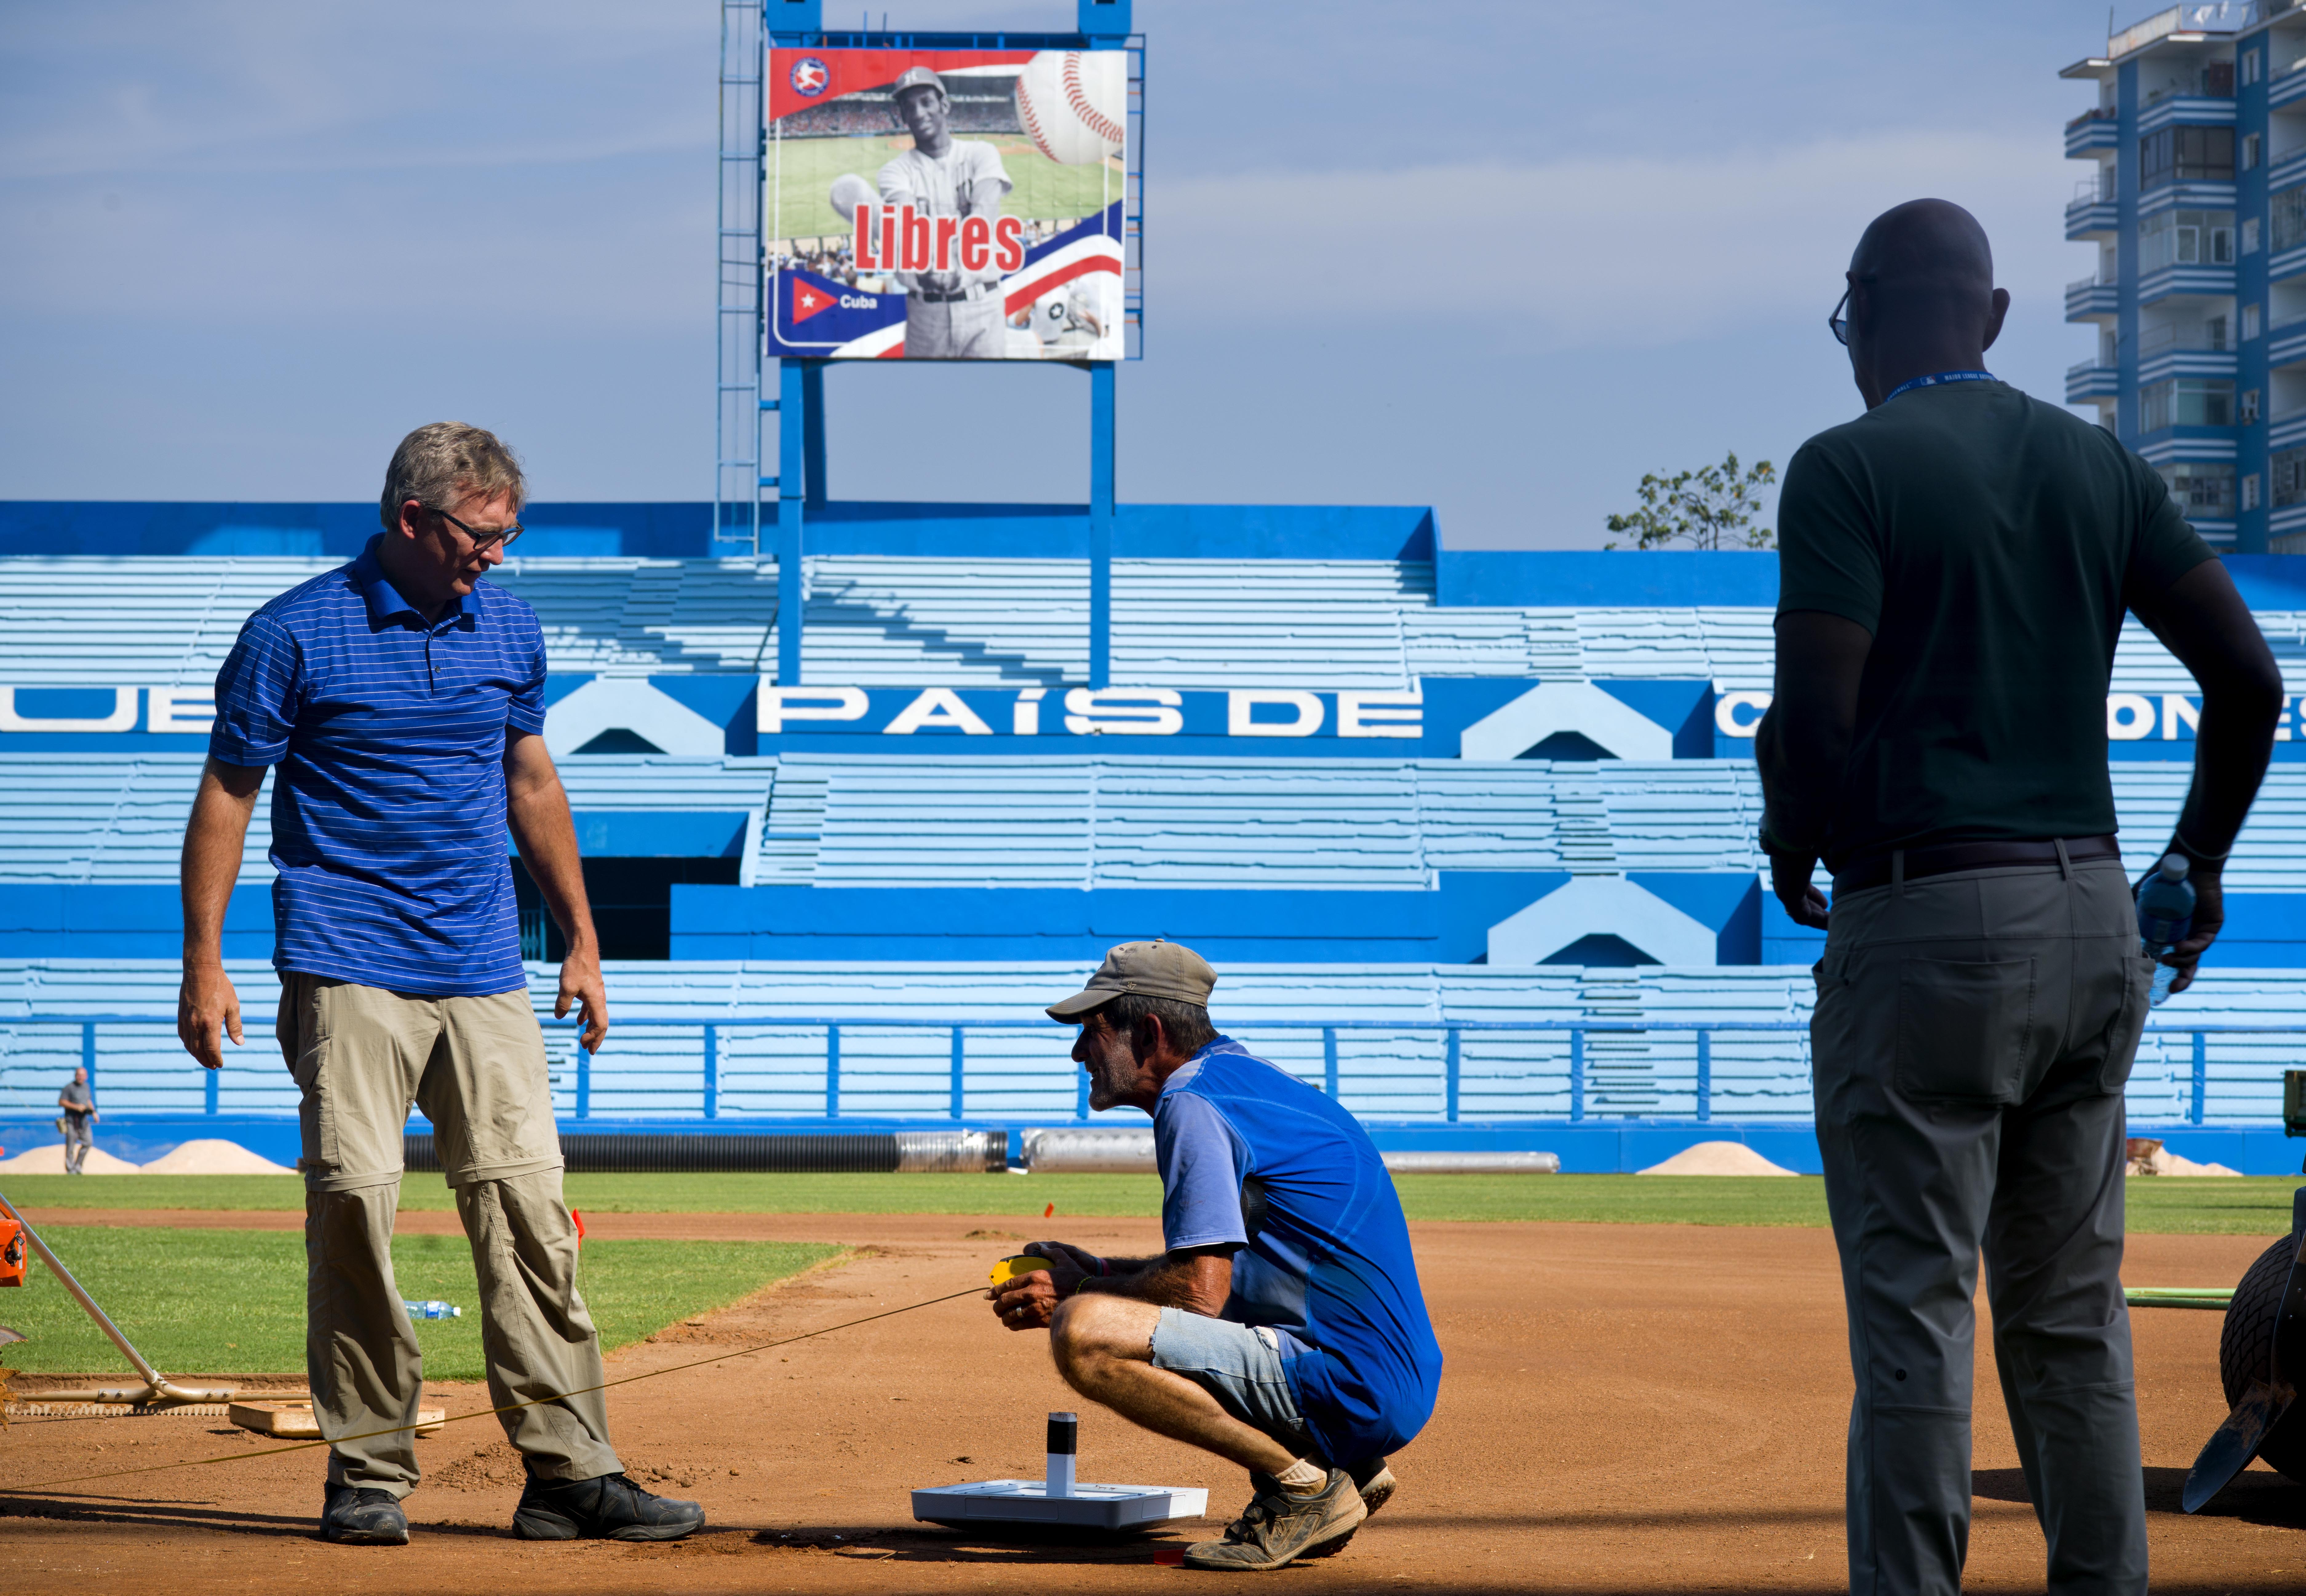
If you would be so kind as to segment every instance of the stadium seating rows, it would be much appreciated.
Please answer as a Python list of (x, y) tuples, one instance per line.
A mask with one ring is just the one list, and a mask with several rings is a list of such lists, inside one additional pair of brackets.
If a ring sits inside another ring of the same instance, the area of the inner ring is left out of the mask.
[[(1753, 871), (1759, 792), (1749, 758), (1500, 764), (1381, 756), (1358, 760), (1131, 756), (572, 755), (561, 764), (579, 815), (695, 811), (748, 816), (744, 883), (784, 886), (1427, 890), (1441, 872)], [(1000, 1022), (967, 1038), (969, 1115), (1072, 1117), (1078, 1079), (1038, 1005), (1083, 972), (1072, 964), (834, 962), (632, 962), (611, 971), (620, 1016), (683, 1023), (628, 1028), (582, 1071), (556, 1028), (556, 1097), (564, 1113), (702, 1116), (709, 1094), (722, 1116), (826, 1114), (828, 1038), (821, 1027), (730, 1023), (708, 1054), (701, 1024), (728, 1015), (908, 1019), (918, 1026), (844, 1037), (842, 1114), (949, 1115), (954, 1021)], [(1770, 686), (1771, 611), (1752, 606), (1442, 608), (1422, 560), (1116, 560), (1112, 677), (1121, 686), (1391, 687), (1418, 677), (1708, 680), (1730, 692)], [(1079, 683), (1087, 677), (1088, 572), (1081, 560), (824, 556), (810, 560), (807, 679), (868, 687)], [(1258, 1020), (1800, 1020), (1812, 988), (1803, 969), (1228, 964), (1219, 1005), (1239, 1030), (1311, 1076), (1326, 1068), (1319, 1032), (1256, 1029)], [(0, 560), (0, 685), (206, 686), (249, 610), (333, 559), (14, 557)], [(537, 608), (556, 672), (773, 674), (779, 587), (773, 561), (555, 558), (512, 559), (498, 578)], [(175, 753), (0, 753), (0, 883), (173, 883), (200, 739)], [(184, 1111), (210, 1100), (162, 1024), (101, 1028), (21, 1024), (25, 1014), (167, 1012), (177, 973), (166, 960), (0, 962), (0, 1108), (42, 1107), (84, 1046), (95, 1046), (109, 1108)], [(1457, 1065), (1465, 1119), (1559, 1118), (1568, 1111), (1567, 1038), (1465, 1032)], [(1689, 1117), (1696, 1109), (1694, 1038), (1593, 1034), (1581, 1054), (1589, 1114)], [(1434, 1118), (1445, 1113), (1443, 1041), (1438, 1032), (1342, 1031), (1337, 1062), (1344, 1100), (1375, 1117)], [(1714, 1118), (1797, 1122), (1809, 1115), (1806, 1038), (1795, 1030), (1716, 1037), (1711, 1059)], [(2306, 893), (2306, 766), (2274, 770), (2227, 877), (2241, 892)], [(2294, 971), (2215, 969), (2161, 1020), (2306, 1024)], [(2211, 1045), (2202, 1093), (2208, 1120), (2267, 1119), (2291, 1038), (2226, 1037)], [(2142, 871), (2174, 819), (2191, 773), (2185, 764), (2122, 760), (2112, 771), (2131, 871)], [(2150, 1038), (2131, 1087), (2131, 1115), (2143, 1123), (2184, 1118), (2195, 1087), (2190, 1040)], [(217, 1084), (221, 1111), (281, 1112), (294, 1096), (260, 1035)], [(2116, 691), (2186, 692), (2186, 673), (2133, 622), (2115, 660)], [(2306, 610), (2259, 613), (2297, 691), (2306, 691)], [(268, 880), (269, 817), (259, 805), (242, 880)], [(257, 964), (240, 970), (252, 1014), (269, 1012), (272, 975)]]
[[(1442, 870), (1749, 870), (1762, 866), (1754, 843), (1761, 798), (1751, 763), (1735, 760), (1639, 762), (1277, 761), (1140, 757), (875, 758), (792, 755), (768, 758), (593, 755), (564, 761), (563, 777), (578, 812), (696, 810), (763, 815), (752, 874), (755, 884), (1388, 888), (1421, 891)], [(0, 882), (172, 882), (201, 755), (0, 755)], [(2235, 891), (2306, 892), (2306, 766), (2274, 767), (2226, 877)], [(2125, 761), (2112, 769), (2130, 868), (2142, 873), (2174, 822), (2191, 774), (2187, 764)], [(246, 849), (243, 881), (268, 880), (269, 805), (259, 804)]]
[[(718, 1118), (825, 1114), (827, 1039), (822, 1020), (906, 1020), (908, 1026), (844, 1026), (837, 1110), (846, 1115), (950, 1116), (953, 1024), (966, 1022), (964, 1116), (1063, 1121), (1077, 1114), (1079, 1073), (1039, 1006), (1087, 974), (1076, 964), (889, 965), (785, 963), (611, 964), (607, 974), (620, 1031), (580, 1075), (570, 1026), (547, 1021), (559, 1114), (701, 1120), (705, 1112), (703, 1027), (715, 1026), (713, 1104)], [(1382, 1022), (1531, 1020), (1636, 1023), (1806, 1020), (1812, 988), (1806, 971), (1528, 969), (1389, 965), (1236, 965), (1225, 969), (1213, 1011), (1220, 1025), (1311, 1080), (1326, 1072), (1322, 1034), (1260, 1024), (1280, 1019), (1380, 1024), (1336, 1034), (1341, 1101), (1370, 1117), (1435, 1120), (1446, 1114), (1447, 1042), (1439, 1029), (1381, 1029)], [(50, 1102), (85, 1045), (74, 1014), (167, 1013), (178, 976), (173, 964), (0, 960), (0, 1107)], [(1469, 1031), (1460, 1034), (1458, 1111), (1465, 1120), (1562, 1119), (1569, 1111), (1568, 1035)], [(1584, 1111), (1591, 1116), (1693, 1117), (1696, 1108), (1696, 1052), (1692, 1032), (1588, 1033), (1584, 1045)], [(1799, 1123), (1811, 1116), (1806, 1032), (1715, 1033), (1709, 1057), (1712, 1118)], [(98, 1080), (110, 1110), (200, 1112), (209, 1082), (178, 1049), (168, 1021), (98, 1028)], [(251, 1033), (217, 1084), (218, 1113), (291, 1110), (295, 1097), (269, 1032), (278, 982), (260, 961), (233, 965)], [(2209, 1043), (2204, 1116), (2210, 1122), (2279, 1117), (2280, 1065), (2295, 1058), (2294, 1036), (2222, 1036)], [(2211, 970), (2202, 990), (2157, 1023), (2306, 1024), (2306, 994), (2293, 977)], [(2130, 1115), (2139, 1124), (2184, 1120), (2193, 1088), (2191, 1037), (2148, 1035), (2129, 1087)], [(551, 980), (539, 970), (531, 986), (541, 1014), (550, 1014)]]
[[(1114, 570), (1114, 681), (1176, 687), (1382, 687), (1427, 675), (1495, 675), (1549, 679), (1704, 679), (1730, 691), (1769, 687), (1772, 612), (1760, 607), (1447, 608), (1436, 604), (1430, 562), (1371, 560), (1117, 560)], [(1088, 577), (1085, 561), (828, 556), (808, 561), (810, 595), (804, 670), (809, 681), (880, 686), (1080, 682), (1087, 676)], [(206, 685), (247, 615), (269, 597), (337, 562), (284, 559), (19, 557), (0, 561), (0, 610), (7, 677), (18, 685)], [(778, 596), (774, 562), (554, 557), (508, 560), (495, 578), (539, 611), (554, 670), (575, 673), (775, 672)], [(2125, 627), (2115, 665), (2116, 691), (2186, 691), (2184, 670), (2134, 621)], [(2259, 613), (2296, 691), (2306, 692), (2306, 610)]]

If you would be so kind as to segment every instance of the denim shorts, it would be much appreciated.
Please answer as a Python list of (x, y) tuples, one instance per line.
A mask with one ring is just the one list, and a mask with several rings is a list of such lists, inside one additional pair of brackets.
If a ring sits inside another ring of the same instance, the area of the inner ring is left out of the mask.
[(1316, 1446), (1295, 1404), (1285, 1373), (1276, 1331), (1164, 1307), (1151, 1339), (1153, 1366), (1185, 1376), (1207, 1388), (1230, 1415), (1302, 1456), (1311, 1454)]

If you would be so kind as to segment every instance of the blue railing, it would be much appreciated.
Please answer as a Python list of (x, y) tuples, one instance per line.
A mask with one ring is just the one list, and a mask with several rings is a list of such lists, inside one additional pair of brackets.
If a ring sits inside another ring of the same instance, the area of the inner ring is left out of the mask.
[[(693, 1030), (700, 1038), (693, 1066), (659, 1047), (619, 1073), (611, 1096), (645, 1098), (650, 1092), (681, 1095), (709, 1121), (730, 1112), (729, 1032), (822, 1032), (822, 1098), (816, 1097), (816, 1064), (807, 1054), (778, 1054), (777, 1080), (807, 1078), (807, 1117), (842, 1118), (845, 1084), (850, 1099), (888, 1096), (901, 1080), (908, 1117), (934, 1117), (938, 1097), (947, 1118), (966, 1118), (971, 1092), (1034, 1092), (1043, 1099), (1034, 1116), (1058, 1112), (1046, 1097), (1063, 1089), (1063, 1033), (1036, 1019), (947, 1022), (887, 1016), (722, 1015), (713, 1018), (618, 1018), (615, 1035)], [(1695, 1071), (1672, 1073), (1669, 1096), (1692, 1104), (1697, 1122), (1712, 1121), (1721, 1095), (1716, 1070), (1716, 1038), (1807, 1032), (1806, 1020), (1320, 1020), (1242, 1019), (1236, 1028), (1245, 1035), (1320, 1033), (1320, 1085), (1333, 1097), (1358, 1090), (1365, 1100), (1388, 1097), (1371, 1080), (1412, 1083), (1389, 1094), (1430, 1104), (1416, 1114), (1457, 1122), (1467, 1094), (1466, 1040), (1521, 1037), (1567, 1039), (1566, 1080), (1557, 1066), (1536, 1075), (1520, 1067), (1535, 1061), (1511, 1057), (1507, 1073), (1482, 1076), (1473, 1084), (1488, 1114), (1533, 1115), (1539, 1099), (1565, 1105), (1568, 1122), (1629, 1118), (1625, 1088), (1593, 1080), (1593, 1043), (1613, 1037), (1689, 1037)], [(78, 1030), (77, 1063), (98, 1080), (102, 1028), (129, 1027), (170, 1033), (139, 1050), (158, 1061), (133, 1067), (145, 1076), (196, 1067), (174, 1050), (173, 1017), (149, 1014), (34, 1014), (0, 1019), (0, 1078), (30, 1065), (45, 1083), (72, 1057), (68, 1033)], [(2189, 1077), (2179, 1095), (2186, 1122), (2205, 1124), (2209, 1108), (2211, 1037), (2306, 1037), (2306, 1024), (2207, 1023), (2151, 1027), (2148, 1042), (2189, 1041)], [(1340, 1041), (1362, 1032), (1439, 1039), (1439, 1059), (1380, 1057), (1383, 1071), (1350, 1079)], [(855, 1032), (946, 1033), (943, 1090), (931, 1086), (927, 1053), (894, 1057), (857, 1048)], [(547, 1021), (549, 1031), (566, 1049), (574, 1071), (567, 1098), (576, 1120), (594, 1118), (598, 1085), (595, 1058), (570, 1042), (572, 1027)], [(1033, 1071), (1021, 1077), (988, 1061), (972, 1074), (971, 1033), (1028, 1034)], [(2278, 1094), (2279, 1073), (2261, 1054), (2243, 1074), (2219, 1077)], [(221, 1072), (201, 1071), (202, 1113), (223, 1113)], [(65, 1030), (56, 1045), (28, 1053), (21, 1045), (26, 1027)], [(1089, 1118), (1087, 1078), (1072, 1070), (1072, 1114)], [(270, 1026), (251, 1019), (246, 1030), (251, 1052), (270, 1043)], [(231, 1049), (236, 1077), (251, 1073), (257, 1059)], [(1789, 1118), (1807, 1112), (1787, 1102), (1773, 1111)], [(44, 1085), (22, 1106), (45, 1109)], [(269, 1077), (273, 1095), (290, 1089), (282, 1074)], [(1608, 1106), (1592, 1114), (1597, 1084)], [(1434, 1063), (1439, 1063), (1439, 1103), (1432, 1098)], [(1764, 1062), (1782, 1075), (1790, 1061)], [(1656, 1078), (1636, 1089), (1657, 1094)], [(774, 1092), (790, 1098), (796, 1088), (780, 1086)], [(1021, 1078), (1023, 1087), (995, 1084)], [(749, 1119), (763, 1111), (739, 1108)]]

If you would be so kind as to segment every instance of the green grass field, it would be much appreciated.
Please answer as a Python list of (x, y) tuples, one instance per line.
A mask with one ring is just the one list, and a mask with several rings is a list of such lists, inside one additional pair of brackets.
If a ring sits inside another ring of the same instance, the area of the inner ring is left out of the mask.
[[(998, 1216), (1038, 1225), (1045, 1207), (1054, 1202), (1057, 1217), (1155, 1216), (1159, 1211), (1158, 1181), (1143, 1175), (572, 1174), (565, 1185), (573, 1208), (595, 1212), (894, 1213)], [(1396, 1181), (1409, 1218), (1425, 1220), (1542, 1220), (1619, 1223), (1823, 1226), (1827, 1222), (1822, 1180), (1815, 1178), (1677, 1177), (1612, 1175), (1405, 1175)], [(0, 1190), (20, 1206), (70, 1208), (302, 1209), (302, 1188), (294, 1176), (91, 1176), (76, 1180), (59, 1176), (19, 1176)], [(2142, 1233), (2282, 1234), (2287, 1230), (2295, 1176), (2242, 1179), (2133, 1179), (2128, 1184), (2129, 1229)], [(438, 1175), (411, 1175), (402, 1189), (404, 1208), (444, 1211), (454, 1205)]]
[[(48, 1243), (149, 1360), (165, 1372), (294, 1372), (304, 1369), (305, 1272), (303, 1236), (296, 1233), (58, 1225), (42, 1232)], [(729, 1304), (841, 1252), (833, 1244), (729, 1242), (592, 1241), (584, 1246), (580, 1287), (607, 1347), (628, 1344), (682, 1319)], [(394, 1272), (402, 1294), (410, 1300), (441, 1299), (464, 1309), (462, 1319), (415, 1321), (429, 1378), (479, 1379), (483, 1374), (476, 1282), (467, 1245), (461, 1236), (401, 1236), (394, 1243)], [(0, 1316), (28, 1340), (4, 1349), (8, 1365), (45, 1372), (131, 1375), (124, 1360), (45, 1267), (34, 1260), (23, 1288), (0, 1295)]]
[[(865, 138), (829, 137), (771, 141), (765, 171), (764, 235), (769, 241), (829, 236), (850, 232), (850, 222), (833, 212), (829, 197), (833, 181), (844, 174), (855, 174), (873, 184), (885, 162), (912, 147), (910, 135)], [(1002, 214), (1033, 220), (1079, 220), (1122, 197), (1123, 175), (1118, 158), (1098, 165), (1064, 166), (1047, 159), (1026, 137), (967, 134), (964, 139), (994, 144), (1014, 187), (1002, 205)]]

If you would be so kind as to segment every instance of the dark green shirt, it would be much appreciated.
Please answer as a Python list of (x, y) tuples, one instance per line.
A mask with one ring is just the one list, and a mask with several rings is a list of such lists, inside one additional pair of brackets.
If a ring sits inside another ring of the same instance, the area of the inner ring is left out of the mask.
[(1824, 857), (1831, 868), (1890, 849), (1953, 841), (2071, 838), (2113, 833), (2116, 824), (2107, 763), (2106, 694), (2128, 593), (2165, 589), (2212, 553), (2184, 519), (2157, 473), (2104, 430), (1999, 382), (1977, 380), (1911, 390), (1806, 442), (1789, 464), (1780, 504), (1781, 611), (1823, 610), (1851, 619), (1872, 633), (1847, 774), (1834, 809)]

